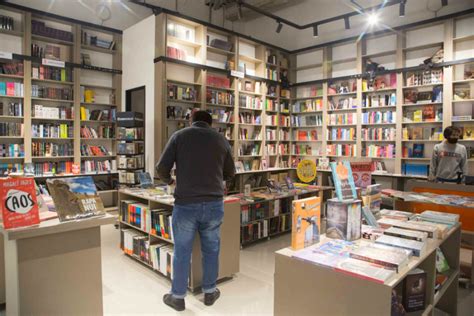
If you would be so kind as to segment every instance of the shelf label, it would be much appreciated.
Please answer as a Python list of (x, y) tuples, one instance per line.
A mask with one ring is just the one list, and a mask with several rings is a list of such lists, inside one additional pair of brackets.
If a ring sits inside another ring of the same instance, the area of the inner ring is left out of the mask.
[(48, 66), (58, 67), (61, 68), (65, 68), (65, 63), (64, 61), (60, 61), (48, 59), (43, 58), (42, 60), (42, 64)]
[(13, 55), (12, 53), (0, 51), (0, 58), (3, 59), (9, 59), (9, 60), (13, 59)]
[(231, 76), (233, 76), (239, 78), (244, 78), (245, 75), (244, 72), (239, 71), (231, 70)]

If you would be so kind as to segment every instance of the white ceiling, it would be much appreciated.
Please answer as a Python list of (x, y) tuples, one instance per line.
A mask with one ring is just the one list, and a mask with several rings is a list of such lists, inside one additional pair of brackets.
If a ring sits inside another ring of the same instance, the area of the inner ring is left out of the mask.
[[(291, 28), (285, 25), (280, 34), (275, 33), (276, 25), (275, 21), (262, 16), (255, 18), (247, 19), (243, 22), (236, 22), (224, 21), (221, 9), (220, 11), (213, 11), (212, 23), (234, 30), (291, 50), (361, 34), (366, 28), (366, 22), (365, 17), (359, 16), (351, 19), (351, 30), (345, 30), (343, 20), (320, 26), (318, 38), (313, 38), (311, 29), (300, 31)], [(52, 13), (123, 30), (145, 18), (151, 14), (151, 10), (124, 0), (7, 0), (13, 3)], [(406, 17), (402, 18), (398, 16), (398, 5), (386, 8), (379, 13), (381, 20), (385, 26), (392, 27), (424, 20), (435, 17), (436, 9), (439, 16), (474, 8), (474, 0), (449, 0), (449, 6), (441, 8), (440, 0), (408, 0), (406, 7)], [(276, 10), (272, 13), (299, 24), (303, 24), (350, 12), (353, 10), (349, 0), (297, 0), (295, 5)], [(204, 5), (205, 0), (178, 0), (178, 11), (186, 15), (209, 21), (209, 12), (208, 7)], [(147, 0), (148, 3), (175, 10), (176, 0)], [(110, 9), (111, 18), (103, 23), (98, 16), (102, 5)], [(382, 0), (356, 0), (359, 4), (365, 7), (381, 4)]]

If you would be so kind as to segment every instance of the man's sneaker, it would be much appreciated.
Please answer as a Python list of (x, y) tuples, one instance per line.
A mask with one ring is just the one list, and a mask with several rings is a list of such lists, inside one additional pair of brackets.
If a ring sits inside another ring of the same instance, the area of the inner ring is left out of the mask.
[(185, 300), (183, 299), (174, 298), (172, 295), (173, 294), (165, 294), (163, 297), (163, 301), (164, 303), (177, 311), (184, 311), (185, 309)]
[(205, 305), (208, 306), (212, 306), (215, 302), (220, 296), (220, 292), (219, 289), (215, 288), (217, 289), (212, 293), (205, 293), (204, 302)]

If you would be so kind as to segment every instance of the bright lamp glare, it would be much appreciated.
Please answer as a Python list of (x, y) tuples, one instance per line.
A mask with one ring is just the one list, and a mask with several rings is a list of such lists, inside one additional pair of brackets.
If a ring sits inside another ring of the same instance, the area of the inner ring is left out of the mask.
[(378, 20), (378, 16), (374, 13), (368, 15), (368, 24), (371, 26), (373, 26), (377, 24), (379, 19)]

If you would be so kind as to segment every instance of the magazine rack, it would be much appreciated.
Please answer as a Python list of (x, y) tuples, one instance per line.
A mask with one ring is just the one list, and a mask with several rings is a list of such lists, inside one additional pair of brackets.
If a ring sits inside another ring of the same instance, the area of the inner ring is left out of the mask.
[[(457, 315), (457, 305), (461, 227), (457, 225), (451, 229), (444, 239), (434, 240), (428, 239), (426, 250), (421, 257), (412, 257), (409, 262), (400, 272), (383, 284), (341, 273), (329, 268), (303, 261), (292, 257), (294, 252), (289, 247), (276, 252), (274, 283), (274, 316), (291, 315), (333, 315), (391, 315), (391, 293), (404, 279), (409, 271), (418, 267), (427, 272), (426, 305), (422, 315), (433, 315), (435, 308), (441, 309), (451, 315)], [(436, 274), (436, 247), (441, 248), (450, 266), (448, 273), (449, 277), (436, 294), (434, 289)], [(321, 240), (327, 239), (323, 234)]]
[(0, 299), (4, 292), (6, 297), (1, 303), (6, 303), (6, 315), (99, 315), (103, 315), (102, 286), (101, 243), (100, 226), (115, 223), (116, 217), (107, 214), (106, 216), (60, 223), (58, 219), (43, 222), (38, 226), (7, 231), (0, 227), (0, 240), (2, 244), (2, 254), (5, 258), (5, 267), (2, 262), (0, 266), (0, 280), (5, 280), (0, 286)]

